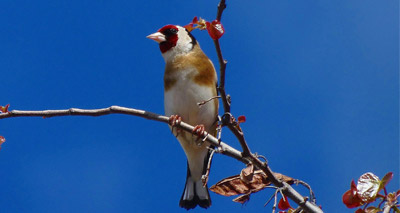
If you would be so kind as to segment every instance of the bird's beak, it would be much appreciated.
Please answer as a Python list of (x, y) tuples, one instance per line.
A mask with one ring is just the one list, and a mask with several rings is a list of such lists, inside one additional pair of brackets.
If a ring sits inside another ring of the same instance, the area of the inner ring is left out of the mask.
[(161, 34), (163, 33), (158, 32), (151, 34), (145, 37), (151, 39), (159, 43), (164, 42), (162, 41), (166, 41), (165, 35)]

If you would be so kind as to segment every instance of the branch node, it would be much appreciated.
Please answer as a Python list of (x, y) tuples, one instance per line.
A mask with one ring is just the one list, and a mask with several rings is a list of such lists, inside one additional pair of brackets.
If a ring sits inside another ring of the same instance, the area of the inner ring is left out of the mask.
[(230, 124), (233, 116), (232, 115), (231, 113), (227, 112), (225, 112), (221, 119), (222, 123), (222, 126), (226, 126)]
[(230, 106), (231, 104), (231, 96), (228, 94), (226, 97), (228, 105)]

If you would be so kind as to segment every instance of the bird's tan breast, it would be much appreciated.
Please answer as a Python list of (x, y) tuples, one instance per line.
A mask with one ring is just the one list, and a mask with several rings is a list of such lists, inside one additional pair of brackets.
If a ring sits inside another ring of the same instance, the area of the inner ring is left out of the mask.
[(184, 55), (178, 56), (171, 62), (167, 62), (164, 77), (164, 90), (167, 91), (177, 83), (178, 77), (181, 73), (179, 73), (185, 70), (193, 69), (197, 71), (191, 77), (193, 82), (198, 84), (202, 86), (209, 86), (216, 87), (216, 74), (215, 69), (212, 63), (208, 58), (201, 50), (197, 45), (192, 52), (188, 54)]

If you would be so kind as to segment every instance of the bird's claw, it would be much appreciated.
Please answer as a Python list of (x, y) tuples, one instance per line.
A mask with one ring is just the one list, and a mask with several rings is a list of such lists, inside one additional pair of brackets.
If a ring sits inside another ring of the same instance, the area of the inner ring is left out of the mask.
[[(169, 119), (169, 124), (171, 127), (172, 134), (174, 132), (174, 128), (182, 122), (182, 120), (181, 116), (177, 115), (171, 115)], [(176, 130), (176, 135), (174, 136), (178, 137), (178, 136), (182, 130), (178, 128)]]
[(205, 129), (204, 125), (200, 124), (202, 125), (196, 125), (193, 130), (192, 133), (192, 134), (197, 135), (197, 140), (196, 140), (197, 142), (200, 138), (201, 139), (203, 140), (200, 142), (204, 142), (208, 134), (205, 130)]

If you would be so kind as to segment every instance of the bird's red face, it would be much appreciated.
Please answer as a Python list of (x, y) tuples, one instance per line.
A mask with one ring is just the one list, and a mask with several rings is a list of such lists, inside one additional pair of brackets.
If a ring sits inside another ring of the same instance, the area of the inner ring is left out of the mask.
[(172, 25), (166, 25), (160, 29), (155, 33), (154, 33), (146, 37), (159, 43), (159, 46), (162, 53), (164, 53), (166, 52), (177, 45), (178, 39), (178, 33), (179, 29), (176, 26)]

